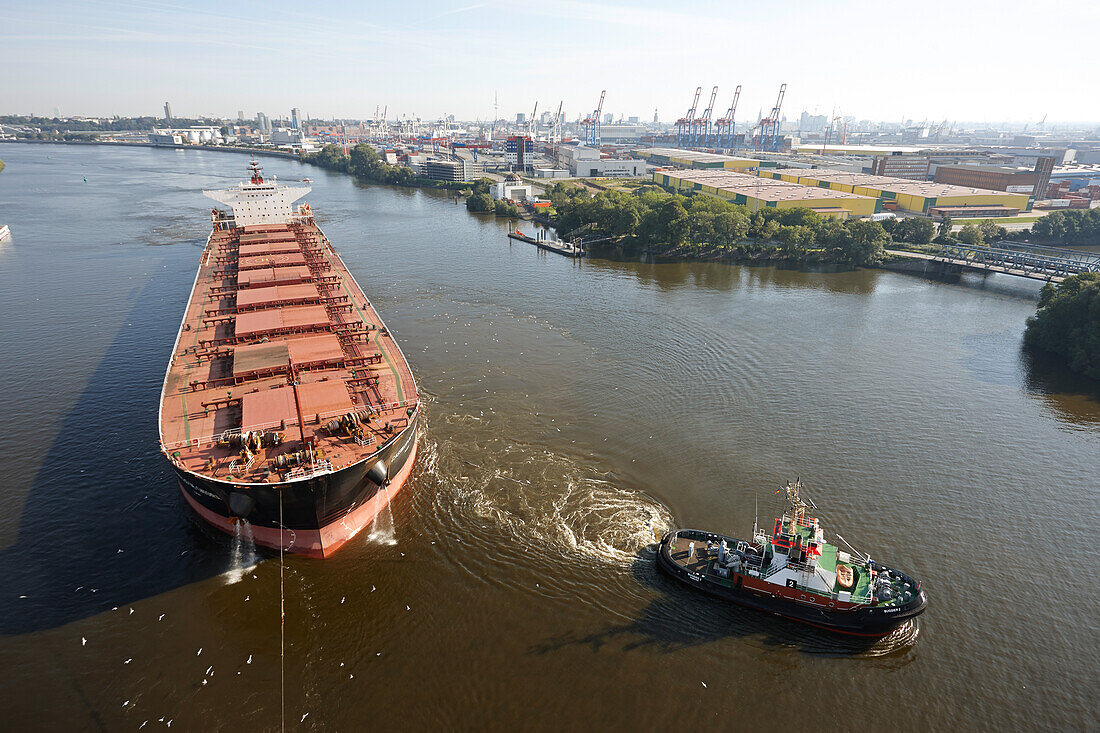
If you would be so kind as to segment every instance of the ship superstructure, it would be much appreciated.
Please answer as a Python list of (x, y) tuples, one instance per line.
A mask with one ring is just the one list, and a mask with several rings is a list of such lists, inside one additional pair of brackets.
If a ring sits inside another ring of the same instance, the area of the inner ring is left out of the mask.
[(160, 409), (161, 450), (172, 464), (187, 502), (207, 521), (226, 532), (235, 532), (238, 521), (248, 521), (257, 544), (322, 557), (332, 553), (373, 520), (405, 483), (415, 459), (419, 398), (413, 375), (398, 345), (343, 262), (316, 223), (309, 205), (293, 205), (312, 189), (264, 181), (259, 164), (251, 162), (251, 178), (233, 189), (203, 192), (228, 208), (212, 210), (212, 227), (165, 378)]

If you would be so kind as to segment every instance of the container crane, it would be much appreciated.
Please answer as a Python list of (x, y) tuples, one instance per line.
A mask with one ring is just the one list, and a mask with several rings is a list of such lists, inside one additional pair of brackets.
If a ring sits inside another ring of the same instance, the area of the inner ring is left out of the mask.
[(553, 147), (554, 162), (557, 163), (559, 147), (563, 136), (562, 130), (563, 118), (563, 100), (560, 101), (558, 110), (551, 123), (551, 129), (549, 135), (549, 140)]
[(716, 134), (716, 147), (732, 148), (735, 125), (735, 116), (741, 90), (741, 85), (737, 85), (734, 92), (733, 99), (729, 108), (724, 116), (715, 122)]
[(536, 100), (528, 125), (528, 136), (535, 140), (537, 129), (535, 119), (537, 113), (538, 101)]
[(777, 152), (779, 145), (779, 134), (781, 109), (787, 85), (783, 83), (780, 87), (776, 103), (767, 117), (761, 119), (758, 124), (759, 132), (757, 139), (756, 149)]
[(708, 104), (703, 113), (700, 117), (692, 121), (691, 142), (691, 146), (705, 146), (709, 137), (711, 125), (711, 118), (714, 104), (718, 90), (718, 85), (713, 87)]
[(685, 130), (690, 136), (690, 128), (694, 118), (700, 96), (702, 91), (702, 87), (698, 86), (695, 92), (693, 101), (686, 115), (676, 121), (677, 135), (677, 147), (682, 147)]
[(593, 147), (599, 147), (601, 143), (601, 120), (602, 110), (606, 94), (606, 90), (602, 90), (598, 106), (593, 113), (580, 122), (585, 131), (585, 145)]

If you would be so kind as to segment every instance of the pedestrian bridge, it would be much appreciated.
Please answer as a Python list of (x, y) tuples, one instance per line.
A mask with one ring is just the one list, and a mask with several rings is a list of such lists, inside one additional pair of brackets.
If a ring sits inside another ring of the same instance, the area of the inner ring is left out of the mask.
[(1005, 241), (1000, 241), (988, 246), (970, 245), (959, 243), (942, 246), (935, 255), (889, 250), (894, 254), (941, 263), (945, 271), (954, 267), (987, 272), (995, 272), (1051, 282), (1060, 282), (1070, 276), (1090, 272), (1100, 273), (1100, 253), (1027, 244)]

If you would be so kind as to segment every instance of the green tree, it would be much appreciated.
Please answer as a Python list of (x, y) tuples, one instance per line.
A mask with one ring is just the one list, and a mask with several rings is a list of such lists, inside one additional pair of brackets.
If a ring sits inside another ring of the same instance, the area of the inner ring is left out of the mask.
[(841, 245), (841, 250), (844, 254), (847, 261), (856, 266), (871, 265), (880, 263), (884, 256), (884, 248), (889, 242), (889, 236), (879, 222), (868, 220), (852, 220), (845, 223), (850, 239)]
[(950, 216), (944, 215), (940, 220), (937, 226), (937, 233), (939, 236), (946, 237), (951, 235), (953, 224), (953, 222)]
[(930, 219), (915, 217), (898, 220), (893, 232), (893, 240), (915, 244), (929, 244), (936, 232), (934, 225)]
[(487, 193), (476, 193), (466, 199), (466, 206), (469, 212), (487, 212), (494, 211), (495, 207), (493, 200)]
[(520, 212), (517, 206), (513, 203), (502, 200), (496, 200), (493, 206), (494, 213), (498, 216), (513, 218), (519, 218)]
[(979, 227), (972, 223), (967, 223), (962, 227), (958, 233), (958, 240), (964, 244), (975, 245), (982, 245), (985, 241), (982, 231)]
[(1085, 273), (1069, 277), (1057, 285), (1046, 284), (1042, 290), (1036, 314), (1027, 320), (1024, 345), (1058, 355), (1073, 370), (1100, 381), (1100, 273)]
[(1000, 240), (1007, 238), (1007, 231), (1004, 227), (1000, 226), (993, 222), (989, 221), (981, 221), (978, 226), (981, 233), (983, 242), (992, 244)]

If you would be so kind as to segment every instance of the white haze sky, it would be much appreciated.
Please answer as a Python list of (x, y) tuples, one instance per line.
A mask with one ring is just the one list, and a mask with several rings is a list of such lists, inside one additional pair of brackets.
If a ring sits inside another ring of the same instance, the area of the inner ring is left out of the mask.
[(567, 120), (595, 108), (601, 89), (607, 89), (606, 112), (652, 118), (655, 106), (666, 123), (684, 114), (696, 86), (704, 86), (701, 111), (713, 85), (720, 86), (713, 117), (726, 112), (735, 84), (743, 84), (738, 120), (752, 120), (772, 106), (781, 81), (789, 84), (783, 115), (844, 113), (858, 119), (1005, 122), (1100, 120), (1100, 84), (1090, 49), (1100, 33), (1100, 1), (1047, 5), (1033, 0), (885, 2), (786, 2), (774, 0), (707, 2), (439, 1), (396, 2), (207, 0), (130, 2), (54, 0), (10, 2), (0, 10), (0, 113), (160, 115), (166, 99), (177, 116), (256, 114), (286, 115), (293, 105), (312, 117), (373, 117), (376, 105), (388, 105), (390, 120), (403, 113), (431, 120), (450, 113), (461, 119), (491, 119), (495, 92), (502, 118), (533, 109), (555, 111), (563, 99)]

